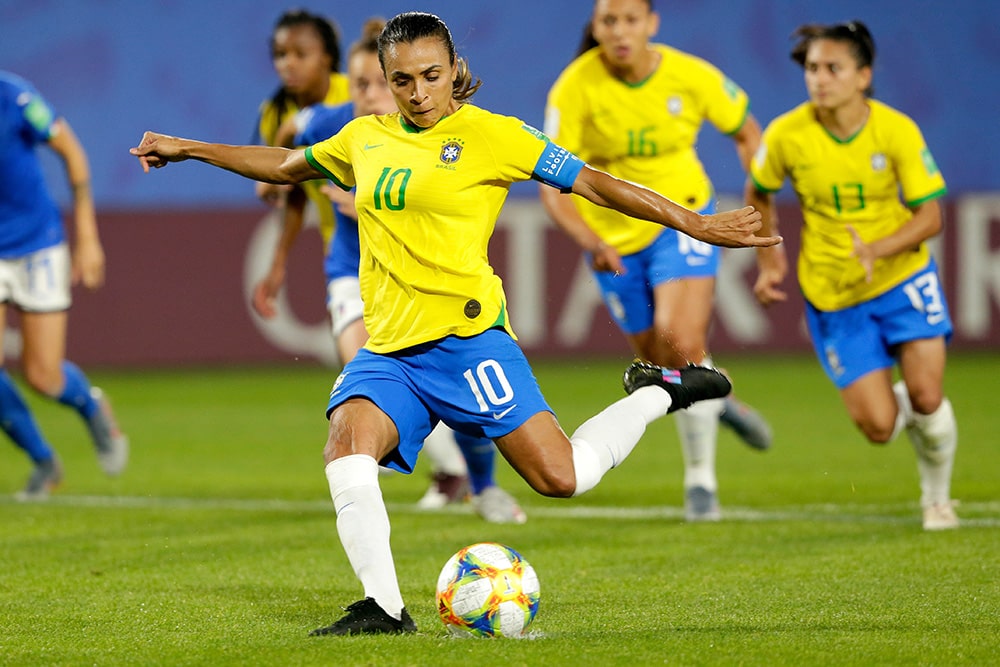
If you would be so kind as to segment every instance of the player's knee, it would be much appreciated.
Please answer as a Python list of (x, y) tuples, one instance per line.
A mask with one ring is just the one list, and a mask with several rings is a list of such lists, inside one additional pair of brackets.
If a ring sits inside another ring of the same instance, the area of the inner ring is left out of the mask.
[(25, 363), (23, 370), (25, 380), (32, 389), (40, 393), (50, 396), (55, 396), (61, 391), (65, 381), (59, 368), (49, 368), (40, 364)]
[(328, 437), (323, 449), (324, 463), (328, 464), (336, 459), (353, 453), (352, 448), (352, 442), (350, 436), (350, 429), (345, 427), (335, 416), (331, 419)]
[(943, 399), (943, 394), (940, 387), (919, 387), (911, 391), (910, 398), (914, 412), (921, 414), (932, 414), (939, 408)]
[(567, 498), (572, 496), (576, 489), (576, 480), (571, 470), (564, 473), (557, 471), (546, 471), (546, 473), (531, 481), (531, 485), (533, 489), (543, 496), (559, 498)]
[(689, 363), (700, 363), (705, 355), (705, 341), (703, 336), (696, 334), (686, 334), (682, 332), (666, 330), (658, 330), (655, 340), (656, 349), (648, 358), (659, 365), (673, 367), (685, 366)]
[(871, 444), (880, 445), (887, 444), (892, 438), (894, 432), (895, 420), (888, 420), (866, 419), (855, 422), (857, 426)]

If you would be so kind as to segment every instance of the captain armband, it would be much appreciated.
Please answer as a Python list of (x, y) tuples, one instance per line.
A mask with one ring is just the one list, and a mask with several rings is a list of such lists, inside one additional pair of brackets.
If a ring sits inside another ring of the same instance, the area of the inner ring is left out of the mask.
[(533, 170), (532, 175), (534, 179), (558, 189), (564, 193), (570, 192), (577, 177), (585, 164), (580, 158), (567, 150), (551, 142), (548, 142)]

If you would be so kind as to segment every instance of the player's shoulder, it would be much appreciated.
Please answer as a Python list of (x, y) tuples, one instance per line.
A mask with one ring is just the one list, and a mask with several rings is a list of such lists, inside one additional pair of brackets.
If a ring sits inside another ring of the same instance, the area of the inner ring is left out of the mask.
[(582, 86), (592, 83), (608, 76), (607, 70), (600, 58), (600, 47), (595, 47), (574, 58), (561, 72), (552, 88), (571, 86)]
[(810, 102), (805, 102), (775, 117), (766, 127), (770, 135), (779, 136), (801, 132), (817, 124), (813, 107)]
[[(518, 117), (495, 112), (473, 104), (465, 103), (460, 110), (461, 124), (474, 128), (492, 131), (498, 131), (502, 132), (524, 128), (533, 129)], [(542, 135), (537, 129), (533, 132)]]
[(916, 125), (915, 121), (907, 114), (883, 102), (873, 99), (868, 100), (871, 118), (880, 124), (886, 124), (905, 127), (912, 127)]
[(15, 98), (26, 93), (30, 95), (37, 95), (37, 91), (32, 84), (22, 77), (16, 74), (4, 70), (0, 70), (0, 92), (7, 97)]
[(454, 121), (440, 128), (447, 133), (468, 138), (477, 137), (495, 150), (502, 150), (515, 144), (519, 144), (524, 140), (538, 140), (546, 143), (549, 139), (539, 130), (531, 126), (521, 119), (515, 116), (500, 114), (466, 102), (455, 115)]
[(708, 73), (719, 74), (720, 70), (714, 64), (699, 56), (662, 43), (653, 43), (649, 46), (659, 54), (661, 61), (661, 70), (669, 72), (676, 76), (702, 76)]
[(321, 124), (325, 126), (337, 124), (344, 127), (353, 117), (354, 108), (352, 103), (347, 103), (331, 105), (325, 104), (318, 104), (309, 106), (301, 110), (297, 115), (298, 122), (305, 127), (309, 127)]

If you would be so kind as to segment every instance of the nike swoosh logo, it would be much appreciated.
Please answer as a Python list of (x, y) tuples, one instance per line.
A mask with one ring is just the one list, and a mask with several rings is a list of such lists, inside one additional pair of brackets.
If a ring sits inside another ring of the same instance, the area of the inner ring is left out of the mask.
[(514, 409), (517, 405), (516, 404), (511, 406), (499, 413), (495, 412), (492, 415), (495, 420), (499, 420), (501, 419)]
[(366, 150), (377, 148), (382, 146), (385, 145), (381, 143), (379, 144), (374, 144), (374, 145), (366, 143), (363, 148)]

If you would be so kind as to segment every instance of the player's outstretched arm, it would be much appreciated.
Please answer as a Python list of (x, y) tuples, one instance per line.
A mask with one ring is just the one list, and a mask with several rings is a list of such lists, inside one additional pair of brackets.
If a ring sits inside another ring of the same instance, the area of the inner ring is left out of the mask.
[(757, 236), (756, 232), (761, 228), (761, 215), (752, 207), (745, 207), (737, 210), (708, 215), (702, 215), (689, 210), (647, 188), (614, 177), (585, 165), (573, 184), (573, 192), (598, 205), (614, 209), (633, 217), (646, 220), (676, 229), (696, 239), (724, 247), (751, 247), (770, 246), (780, 243), (782, 239), (778, 236)]
[(144, 171), (148, 173), (150, 167), (160, 168), (171, 162), (193, 159), (230, 171), (251, 179), (271, 183), (298, 183), (306, 180), (326, 177), (306, 161), (305, 151), (257, 145), (242, 146), (208, 143), (150, 132), (146, 132), (138, 146), (130, 149), (130, 153), (138, 157)]

